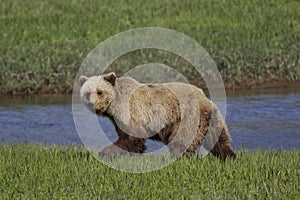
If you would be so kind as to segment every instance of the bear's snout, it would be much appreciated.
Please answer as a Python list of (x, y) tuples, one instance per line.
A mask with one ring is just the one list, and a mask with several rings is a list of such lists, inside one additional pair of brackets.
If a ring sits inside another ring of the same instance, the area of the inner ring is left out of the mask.
[(94, 107), (95, 98), (94, 94), (91, 92), (86, 92), (83, 97), (84, 102), (87, 104), (89, 105), (87, 106), (93, 105)]
[(90, 109), (94, 109), (94, 104), (92, 103), (88, 103), (87, 105)]
[(92, 94), (92, 92), (86, 92), (82, 97), (82, 101), (87, 108), (92, 111), (95, 112), (95, 105), (93, 101)]
[(89, 101), (90, 101), (91, 93), (92, 92), (87, 92), (85, 95), (86, 100)]

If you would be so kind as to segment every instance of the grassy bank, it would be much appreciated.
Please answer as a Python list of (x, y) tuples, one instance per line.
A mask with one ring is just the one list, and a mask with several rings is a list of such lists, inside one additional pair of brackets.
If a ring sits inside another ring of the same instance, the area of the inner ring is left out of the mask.
[(1, 144), (0, 149), (0, 197), (12, 199), (19, 198), (39, 199), (58, 198), (73, 198), (80, 199), (84, 198), (119, 199), (232, 199), (300, 199), (300, 190), (299, 151), (276, 151), (272, 152), (260, 151), (254, 153), (238, 152), (238, 157), (236, 161), (229, 161), (222, 163), (214, 157), (208, 156), (202, 159), (195, 158), (178, 160), (162, 170), (141, 174), (134, 174), (122, 172), (112, 169), (100, 163), (84, 149), (73, 147), (47, 147), (39, 145), (15, 145), (11, 146)]
[[(213, 57), (227, 85), (235, 85), (249, 81), (253, 83), (276, 80), (294, 81), (300, 78), (300, 60), (299, 56), (300, 46), (300, 5), (298, 1), (260, 0), (242, 1), (238, 0), (228, 1), (203, 1), (193, 0), (185, 2), (173, 0), (169, 1), (136, 1), (132, 0), (112, 1), (89, 1), (75, 0), (52, 1), (18, 0), (14, 1), (2, 0), (0, 6), (1, 11), (0, 20), (0, 93), (32, 93), (36, 92), (47, 93), (61, 93), (70, 92), (78, 68), (90, 50), (102, 41), (113, 35), (126, 30), (140, 27), (153, 26), (164, 27), (174, 29), (191, 37), (200, 43)], [(116, 62), (115, 70), (122, 75), (132, 60), (137, 60), (133, 56), (138, 56), (140, 64), (146, 62), (152, 54), (146, 51), (132, 53), (131, 59), (121, 65), (125, 62)], [(157, 58), (157, 62), (162, 62), (171, 66), (181, 64), (176, 57), (167, 56)], [(188, 70), (183, 70), (184, 74), (193, 78), (193, 74)]]

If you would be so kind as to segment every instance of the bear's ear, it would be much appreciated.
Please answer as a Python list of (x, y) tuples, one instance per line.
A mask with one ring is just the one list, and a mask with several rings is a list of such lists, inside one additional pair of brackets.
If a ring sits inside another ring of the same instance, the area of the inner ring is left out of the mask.
[(109, 81), (107, 82), (111, 83), (114, 87), (115, 83), (116, 78), (117, 78), (115, 73), (113, 72), (110, 73), (105, 75), (104, 76), (104, 80)]
[(79, 79), (79, 85), (81, 86), (87, 81), (88, 77), (84, 76), (80, 76)]

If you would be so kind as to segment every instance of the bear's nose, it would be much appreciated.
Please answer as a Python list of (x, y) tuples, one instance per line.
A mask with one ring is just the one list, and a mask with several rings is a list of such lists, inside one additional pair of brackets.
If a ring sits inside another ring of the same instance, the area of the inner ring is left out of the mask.
[(87, 100), (90, 101), (91, 92), (87, 92), (86, 95), (85, 95)]

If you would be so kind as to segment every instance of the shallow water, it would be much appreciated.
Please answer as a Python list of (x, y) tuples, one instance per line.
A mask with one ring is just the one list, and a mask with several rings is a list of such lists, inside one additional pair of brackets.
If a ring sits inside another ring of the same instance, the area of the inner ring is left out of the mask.
[[(227, 96), (227, 113), (226, 120), (232, 139), (231, 145), (237, 150), (243, 147), (250, 150), (255, 150), (259, 148), (268, 149), (300, 149), (300, 92), (294, 91), (269, 94), (231, 94)], [(68, 145), (73, 144), (78, 145), (82, 145), (74, 124), (72, 112), (71, 96), (35, 96), (33, 97), (1, 97), (0, 102), (0, 143), (41, 143), (51, 145)], [(113, 141), (118, 137), (113, 126), (108, 119), (99, 117), (100, 124), (107, 137)], [(147, 144), (149, 150), (152, 151), (160, 148), (164, 145), (158, 142), (149, 141)]]

